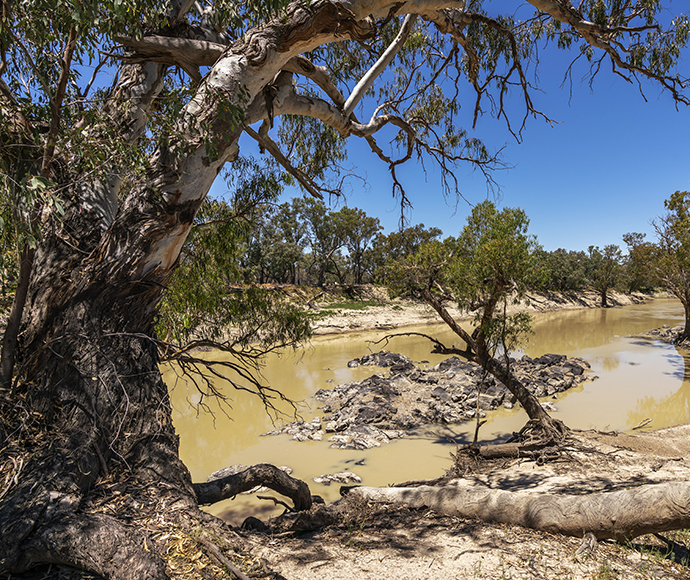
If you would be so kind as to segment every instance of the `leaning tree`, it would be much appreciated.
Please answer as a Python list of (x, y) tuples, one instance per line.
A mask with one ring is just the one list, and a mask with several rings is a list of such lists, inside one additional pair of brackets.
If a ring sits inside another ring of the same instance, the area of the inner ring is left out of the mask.
[[(105, 578), (165, 578), (182, 572), (170, 565), (171, 544), (184, 529), (203, 541), (202, 529), (213, 524), (197, 508), (268, 477), (278, 489), (291, 489), (298, 510), (312, 502), (304, 488), (265, 467), (234, 480), (196, 486), (179, 457), (167, 390), (158, 369), (159, 353), (155, 329), (159, 305), (202, 203), (219, 172), (240, 163), (238, 140), (245, 133), (274, 158), (288, 176), (314, 197), (338, 192), (345, 175), (338, 167), (346, 139), (359, 139), (389, 170), (395, 193), (406, 201), (398, 167), (414, 158), (439, 163), (449, 194), (459, 186), (453, 172), (458, 163), (470, 163), (489, 176), (501, 159), (457, 124), (463, 83), (470, 83), (475, 120), (485, 109), (508, 122), (508, 130), (517, 134), (525, 119), (509, 122), (506, 106), (510, 91), (518, 94), (526, 117), (540, 115), (531, 98), (530, 64), (545, 42), (574, 50), (574, 58), (588, 57), (594, 74), (607, 62), (614, 72), (636, 84), (650, 79), (685, 104), (685, 80), (674, 73), (675, 62), (689, 35), (686, 17), (668, 18), (668, 7), (648, 0), (622, 2), (534, 0), (522, 19), (513, 12), (487, 14), (478, 1), (307, 0), (235, 3), (147, 0), (60, 3), (29, 0), (3, 2), (0, 14), (0, 130), (3, 224), (11, 228), (18, 268), (16, 293), (3, 344), (0, 443), (3, 471), (0, 512), (0, 574), (4, 576), (45, 564), (47, 573), (70, 567)], [(87, 80), (85, 65), (91, 63), (94, 76)]]
[[(446, 355), (458, 355), (477, 364), (503, 384), (521, 404), (531, 419), (526, 430), (538, 429), (542, 443), (550, 445), (554, 439), (561, 439), (566, 432), (565, 425), (548, 414), (540, 404), (536, 396), (527, 389), (511, 370), (510, 352), (531, 329), (531, 318), (527, 312), (509, 312), (508, 308), (526, 302), (526, 293), (543, 274), (537, 262), (537, 253), (540, 248), (535, 236), (528, 234), (529, 219), (521, 208), (505, 208), (499, 211), (492, 202), (486, 200), (473, 208), (465, 226), (457, 238), (449, 237), (442, 242), (434, 240), (423, 243), (416, 253), (397, 260), (390, 265), (392, 286), (400, 291), (408, 292), (428, 303), (443, 321), (463, 343), (465, 347), (447, 346), (434, 337), (421, 333), (414, 333), (433, 341), (433, 352)], [(465, 329), (446, 307), (449, 302), (456, 304), (461, 311), (473, 315), (472, 330)]]

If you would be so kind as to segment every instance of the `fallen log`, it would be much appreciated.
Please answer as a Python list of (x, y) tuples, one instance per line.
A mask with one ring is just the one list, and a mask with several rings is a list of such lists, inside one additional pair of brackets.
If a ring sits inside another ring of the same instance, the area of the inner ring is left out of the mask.
[(552, 439), (545, 442), (543, 441), (524, 443), (510, 443), (481, 445), (471, 444), (460, 448), (458, 452), (470, 455), (477, 455), (485, 459), (516, 458), (530, 458), (544, 454), (551, 454), (558, 453), (558, 447)]
[(447, 515), (518, 525), (538, 530), (579, 537), (591, 532), (597, 539), (627, 540), (640, 535), (690, 527), (690, 483), (676, 482), (644, 486), (618, 491), (585, 495), (567, 495), (526, 492), (513, 492), (487, 488), (452, 486), (435, 487), (427, 486), (404, 488), (385, 488), (359, 487), (350, 489), (348, 493), (376, 503), (400, 503), (414, 508), (427, 507)]

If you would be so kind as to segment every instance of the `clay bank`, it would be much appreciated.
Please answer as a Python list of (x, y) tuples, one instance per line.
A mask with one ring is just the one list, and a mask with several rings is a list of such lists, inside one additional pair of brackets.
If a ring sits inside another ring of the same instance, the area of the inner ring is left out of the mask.
[[(421, 301), (400, 298), (390, 299), (385, 288), (370, 286), (361, 286), (356, 289), (355, 294), (357, 298), (377, 303), (362, 309), (338, 308), (338, 300), (343, 298), (342, 289), (334, 288), (324, 291), (317, 299), (307, 300), (310, 307), (322, 316), (315, 320), (314, 331), (315, 335), (328, 335), (355, 332), (396, 329), (410, 326), (435, 325), (440, 322), (438, 315), (430, 306)], [(519, 310), (533, 313), (600, 308), (601, 298), (599, 293), (592, 291), (579, 291), (577, 292), (532, 292), (528, 294), (526, 304), (520, 305)], [(651, 298), (647, 295), (641, 293), (625, 294), (611, 289), (608, 294), (609, 307), (617, 307), (641, 304)], [(469, 319), (471, 315), (449, 305), (448, 310), (456, 320)]]

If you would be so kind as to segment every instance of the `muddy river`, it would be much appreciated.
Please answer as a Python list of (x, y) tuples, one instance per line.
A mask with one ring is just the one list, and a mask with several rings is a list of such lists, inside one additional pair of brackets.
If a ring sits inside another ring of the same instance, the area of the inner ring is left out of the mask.
[[(581, 357), (590, 362), (592, 376), (599, 377), (561, 395), (553, 402), (558, 410), (553, 414), (572, 428), (627, 431), (651, 418), (648, 428), (659, 428), (690, 421), (690, 356), (667, 344), (630, 336), (666, 324), (672, 326), (683, 323), (683, 307), (675, 300), (656, 300), (646, 304), (613, 309), (592, 309), (539, 314), (534, 316), (534, 332), (522, 349), (533, 358), (549, 352)], [(198, 408), (199, 396), (192, 383), (167, 368), (164, 377), (172, 389), (175, 424), (181, 439), (181, 455), (196, 481), (202, 481), (215, 470), (234, 464), (270, 463), (292, 467), (294, 476), (309, 482), (312, 492), (330, 501), (338, 498), (338, 485), (318, 485), (311, 480), (322, 474), (348, 470), (358, 474), (365, 485), (378, 485), (440, 476), (450, 464), (450, 455), (456, 444), (468, 441), (474, 430), (474, 423), (417, 429), (411, 437), (368, 450), (330, 450), (328, 441), (291, 442), (287, 435), (261, 437), (281, 423), (294, 420), (292, 408), (285, 404), (278, 405), (285, 415), (276, 419), (268, 416), (259, 398), (239, 392), (231, 393), (231, 410), (210, 402), (211, 413)], [(270, 357), (263, 372), (266, 382), (297, 402), (297, 413), (307, 421), (322, 414), (310, 398), (318, 389), (365, 378), (373, 374), (387, 374), (387, 370), (376, 367), (347, 368), (347, 361), (382, 347), (371, 343), (387, 333), (382, 331), (315, 338), (309, 348)], [(214, 505), (210, 511), (238, 525), (247, 514), (263, 518), (275, 512), (267, 502), (243, 496)], [(479, 430), (482, 441), (494, 440), (522, 427), (527, 419), (523, 411), (502, 409), (487, 414), (488, 422)], [(447, 357), (430, 354), (430, 343), (418, 337), (399, 337), (390, 342), (387, 349), (404, 354), (421, 366), (433, 366)], [(447, 344), (453, 343), (452, 334), (441, 325), (405, 328), (434, 335)]]

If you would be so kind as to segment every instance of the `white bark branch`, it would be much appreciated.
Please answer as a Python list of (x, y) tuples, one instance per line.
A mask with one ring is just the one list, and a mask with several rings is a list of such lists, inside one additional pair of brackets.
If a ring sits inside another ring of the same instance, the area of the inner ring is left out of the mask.
[(302, 55), (298, 55), (290, 60), (283, 66), (283, 70), (289, 72), (301, 75), (311, 80), (329, 96), (335, 105), (342, 108), (346, 100), (340, 91), (331, 79), (327, 68), (315, 65), (308, 59)]
[(354, 109), (376, 78), (378, 78), (389, 64), (408, 38), (417, 17), (417, 14), (409, 14), (406, 18), (398, 34), (394, 40), (379, 59), (367, 73), (362, 78), (355, 87), (346, 102), (343, 108), (343, 114), (348, 118)]
[(374, 18), (381, 18), (386, 17), (392, 9), (398, 14), (419, 14), (449, 8), (464, 9), (466, 4), (465, 0), (411, 0), (404, 2), (398, 3), (387, 0), (345, 0), (341, 4), (351, 12), (356, 19), (362, 19), (368, 16)]
[(690, 524), (690, 483), (678, 482), (642, 486), (620, 491), (582, 495), (567, 495), (527, 492), (514, 492), (478, 487), (439, 487), (423, 486), (412, 488), (382, 488), (360, 487), (349, 491), (369, 501), (380, 503), (402, 503), (412, 507), (427, 507), (448, 515), (512, 524), (549, 532), (581, 537), (590, 531), (599, 539), (611, 538), (622, 541), (648, 533), (688, 528)]
[(138, 62), (142, 61), (157, 62), (180, 66), (196, 81), (200, 83), (201, 77), (197, 69), (202, 66), (211, 66), (220, 58), (227, 47), (223, 45), (208, 41), (155, 35), (148, 35), (139, 40), (126, 37), (114, 37), (115, 40), (135, 52), (135, 56), (124, 56), (123, 60), (131, 62)]

